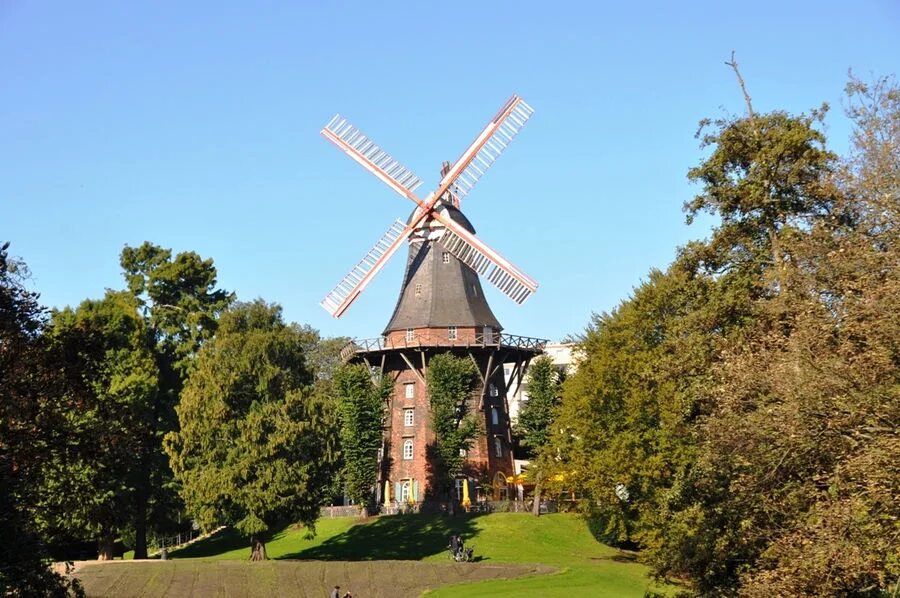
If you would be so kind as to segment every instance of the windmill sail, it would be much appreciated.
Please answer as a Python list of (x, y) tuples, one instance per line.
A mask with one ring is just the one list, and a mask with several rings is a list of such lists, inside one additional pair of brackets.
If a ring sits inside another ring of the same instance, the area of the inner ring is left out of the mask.
[(463, 199), (492, 165), (524, 126), (534, 111), (526, 102), (517, 96), (513, 96), (490, 123), (483, 133), (488, 133), (482, 141), (480, 135), (469, 149), (474, 151), (468, 161), (452, 181), (450, 188), (459, 200)]
[(402, 221), (396, 220), (355, 267), (350, 271), (319, 304), (334, 317), (339, 318), (359, 295), (368, 283), (409, 235), (412, 231)]
[(321, 132), (327, 139), (336, 145), (349, 156), (386, 183), (397, 192), (408, 197), (423, 183), (419, 178), (371, 140), (339, 114), (336, 114)]
[(537, 288), (537, 283), (520, 271), (496, 252), (453, 221), (447, 219), (447, 222), (441, 221), (447, 226), (439, 240), (443, 247), (510, 298), (521, 305)]

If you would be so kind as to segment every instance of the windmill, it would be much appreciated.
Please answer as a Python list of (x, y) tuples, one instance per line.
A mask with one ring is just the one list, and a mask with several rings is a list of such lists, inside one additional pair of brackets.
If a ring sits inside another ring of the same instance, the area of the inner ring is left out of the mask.
[[(396, 220), (355, 267), (326, 295), (321, 304), (333, 317), (340, 318), (405, 240), (419, 234), (438, 242), (460, 261), (487, 280), (515, 302), (522, 304), (537, 288), (538, 284), (441, 209), (446, 203), (457, 207), (524, 126), (534, 111), (520, 96), (512, 95), (453, 165), (445, 169), (436, 190), (421, 200), (415, 193), (422, 181), (339, 114), (335, 115), (321, 131), (323, 136), (400, 195), (409, 199), (416, 205), (414, 213), (406, 223)], [(437, 235), (431, 235), (432, 229), (436, 229)]]
[[(407, 221), (397, 219), (371, 249), (320, 303), (332, 316), (340, 318), (402, 244), (408, 240), (409, 254), (403, 283), (396, 308), (381, 338), (351, 341), (341, 353), (345, 360), (365, 364), (374, 376), (388, 377), (395, 384), (386, 408), (384, 442), (380, 453), (377, 499), (386, 506), (435, 500), (465, 501), (484, 495), (478, 480), (490, 479), (495, 499), (508, 493), (507, 482), (515, 473), (513, 454), (515, 444), (511, 431), (507, 397), (516, 394), (530, 360), (544, 349), (545, 340), (505, 334), (483, 295), (479, 276), (519, 304), (537, 290), (538, 284), (478, 238), (469, 220), (460, 212), (460, 204), (532, 116), (533, 110), (517, 95), (509, 99), (454, 164), (444, 163), (437, 188), (424, 199), (415, 194), (421, 180), (338, 114), (321, 130), (323, 136), (395, 191), (415, 204)], [(427, 445), (434, 439), (430, 427), (426, 375), (430, 357), (447, 351), (475, 362), (481, 379), (480, 390), (468, 401), (470, 410), (483, 418), (485, 432), (468, 450), (465, 474), (456, 481), (456, 497), (437, 497), (428, 482)]]

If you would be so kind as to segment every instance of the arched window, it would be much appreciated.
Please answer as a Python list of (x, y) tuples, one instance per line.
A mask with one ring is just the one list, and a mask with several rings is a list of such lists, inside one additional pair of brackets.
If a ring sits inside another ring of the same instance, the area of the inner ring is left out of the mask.
[(410, 498), (411, 486), (410, 481), (404, 481), (401, 486), (401, 490), (400, 501), (403, 502), (408, 502)]
[(405, 439), (403, 446), (403, 460), (413, 460), (413, 439)]
[(502, 439), (498, 436), (494, 438), (495, 457), (503, 457), (503, 446)]
[(501, 500), (508, 500), (508, 487), (505, 474), (499, 471), (495, 476), (494, 480), (495, 494), (495, 498)]
[(491, 419), (492, 425), (496, 426), (499, 425), (499, 413), (497, 407), (491, 407)]

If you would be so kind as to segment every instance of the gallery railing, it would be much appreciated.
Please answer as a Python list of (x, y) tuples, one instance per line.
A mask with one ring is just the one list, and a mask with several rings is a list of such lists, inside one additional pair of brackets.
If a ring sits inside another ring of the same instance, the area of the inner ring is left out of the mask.
[(461, 339), (449, 339), (446, 331), (434, 331), (426, 330), (416, 332), (407, 336), (399, 336), (392, 338), (382, 336), (374, 338), (351, 340), (341, 351), (341, 356), (344, 361), (348, 360), (355, 354), (407, 348), (436, 347), (460, 348), (479, 347), (491, 347), (524, 349), (541, 352), (549, 341), (544, 339), (507, 334), (489, 334), (477, 333), (472, 337)]

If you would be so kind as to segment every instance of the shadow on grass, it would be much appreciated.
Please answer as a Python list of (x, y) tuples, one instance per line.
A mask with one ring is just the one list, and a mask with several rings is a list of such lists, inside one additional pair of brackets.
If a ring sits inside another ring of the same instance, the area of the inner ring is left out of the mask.
[(249, 540), (232, 528), (225, 528), (200, 541), (169, 553), (169, 559), (196, 558), (208, 558), (239, 549), (246, 549), (249, 559), (250, 549)]
[(353, 561), (380, 560), (419, 560), (425, 557), (446, 552), (451, 534), (458, 534), (467, 542), (475, 533), (474, 519), (478, 515), (458, 515), (453, 517), (442, 515), (407, 514), (380, 517), (369, 523), (354, 526), (345, 532), (326, 540), (320, 545), (280, 557), (286, 559), (340, 560)]

